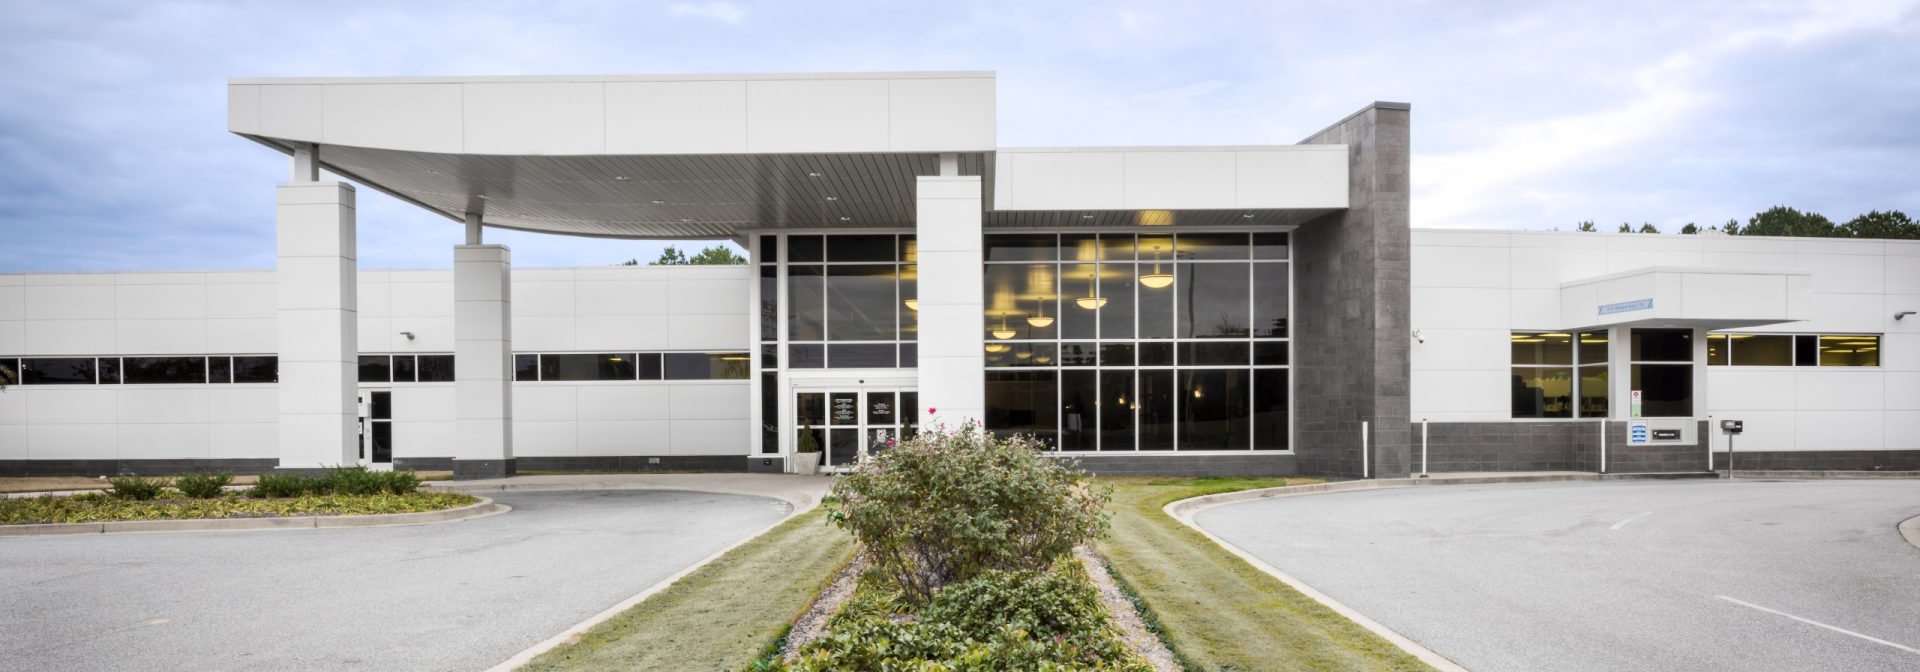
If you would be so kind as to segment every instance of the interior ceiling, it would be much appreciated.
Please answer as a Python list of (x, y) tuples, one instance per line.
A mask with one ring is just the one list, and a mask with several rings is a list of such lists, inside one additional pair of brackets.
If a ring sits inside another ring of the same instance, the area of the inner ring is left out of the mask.
[[(912, 229), (915, 222), (915, 177), (938, 174), (938, 153), (514, 156), (447, 154), (326, 145), (319, 152), (325, 169), (456, 220), (477, 209), (488, 226), (581, 236), (657, 239), (732, 239), (743, 230), (789, 228)], [(1209, 210), (1123, 211), (986, 212), (986, 229), (1041, 229), (1138, 226), (1144, 223), (1193, 227), (1299, 225), (1329, 211), (1323, 210)], [(960, 174), (983, 176), (986, 204), (992, 204), (992, 155), (978, 152), (960, 154)], [(288, 150), (269, 138), (255, 140)]]

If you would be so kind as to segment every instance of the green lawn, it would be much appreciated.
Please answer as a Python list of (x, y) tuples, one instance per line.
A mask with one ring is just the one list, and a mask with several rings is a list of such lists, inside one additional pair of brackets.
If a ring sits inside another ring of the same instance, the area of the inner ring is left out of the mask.
[[(1288, 478), (1235, 479), (1104, 478), (1099, 481), (1115, 485), (1112, 534), (1098, 546), (1116, 572), (1156, 614), (1170, 644), (1194, 668), (1208, 670), (1431, 670), (1428, 666), (1402, 650), (1234, 556), (1161, 511), (1166, 503), (1195, 496), (1284, 485)], [(1295, 485), (1313, 480), (1291, 479)]]
[(522, 670), (737, 670), (749, 666), (801, 614), (815, 594), (852, 555), (852, 536), (826, 523), (823, 508), (793, 518), (728, 553), (616, 617), (591, 629), (575, 643), (565, 644), (536, 658)]

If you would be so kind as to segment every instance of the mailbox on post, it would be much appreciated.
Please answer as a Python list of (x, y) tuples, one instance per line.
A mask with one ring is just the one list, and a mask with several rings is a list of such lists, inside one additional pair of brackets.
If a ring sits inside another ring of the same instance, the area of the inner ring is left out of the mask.
[(1730, 481), (1735, 477), (1734, 464), (1734, 452), (1733, 437), (1739, 435), (1743, 432), (1743, 420), (1721, 420), (1720, 427), (1724, 434), (1728, 435), (1727, 452), (1727, 477)]
[(1743, 421), (1739, 420), (1722, 420), (1720, 424), (1723, 432), (1729, 435), (1737, 435), (1742, 433), (1743, 429)]

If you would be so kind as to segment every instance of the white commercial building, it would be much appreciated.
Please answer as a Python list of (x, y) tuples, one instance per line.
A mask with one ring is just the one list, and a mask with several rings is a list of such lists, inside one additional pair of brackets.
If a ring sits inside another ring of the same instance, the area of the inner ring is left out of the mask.
[[(0, 395), (0, 474), (305, 469), (344, 464), (452, 469), (463, 478), (530, 470), (785, 470), (802, 443), (822, 445), (829, 464), (844, 464), (932, 423), (982, 422), (996, 432), (1030, 433), (1102, 472), (1277, 473), (1383, 476), (1449, 470), (1703, 471), (1730, 442), (1719, 421), (1744, 422), (1733, 442), (1744, 467), (1920, 470), (1920, 318), (1899, 316), (1920, 307), (1920, 242), (1409, 229), (1410, 106), (1376, 102), (1295, 146), (997, 148), (991, 72), (739, 76), (237, 79), (229, 83), (229, 131), (292, 157), (290, 179), (277, 187), (278, 268), (252, 271), (0, 275), (0, 362), (22, 378)], [(488, 227), (626, 239), (732, 239), (750, 253), (745, 266), (513, 269), (509, 249), (484, 241)], [(373, 189), (447, 217), (449, 270), (381, 271), (357, 267), (358, 190)]]

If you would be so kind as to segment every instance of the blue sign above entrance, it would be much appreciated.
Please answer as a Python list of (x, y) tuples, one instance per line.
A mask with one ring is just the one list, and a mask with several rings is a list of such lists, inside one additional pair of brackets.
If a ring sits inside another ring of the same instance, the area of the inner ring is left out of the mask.
[(1597, 312), (1601, 315), (1606, 315), (1643, 310), (1649, 310), (1653, 308), (1653, 299), (1647, 298), (1629, 301), (1600, 305)]

